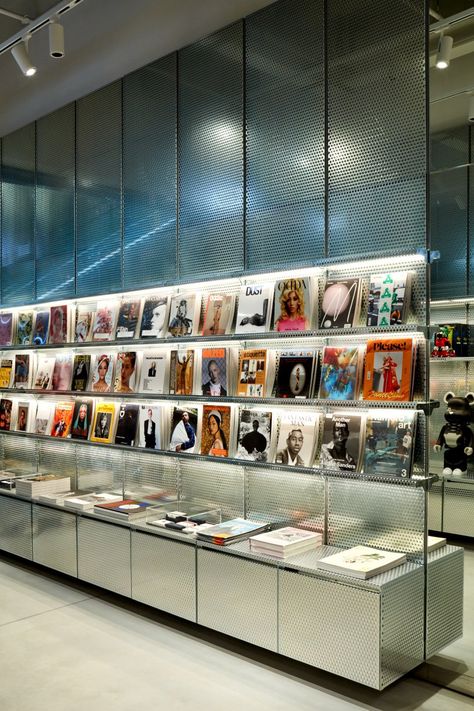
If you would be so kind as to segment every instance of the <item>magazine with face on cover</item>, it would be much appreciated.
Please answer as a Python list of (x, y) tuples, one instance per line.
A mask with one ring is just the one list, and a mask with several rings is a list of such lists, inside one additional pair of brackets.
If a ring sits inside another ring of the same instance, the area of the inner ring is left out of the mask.
[(50, 433), (52, 437), (67, 438), (70, 433), (72, 423), (74, 408), (74, 404), (73, 400), (68, 402), (56, 402)]
[(201, 453), (208, 456), (221, 457), (228, 457), (231, 438), (231, 424), (232, 410), (230, 406), (217, 404), (207, 404), (203, 406), (202, 424), (201, 445)]
[(57, 344), (66, 343), (68, 340), (68, 308), (66, 304), (63, 305), (50, 306), (50, 320), (49, 343), (52, 344)]
[(235, 306), (235, 296), (231, 294), (214, 293), (208, 295), (205, 300), (203, 322), (201, 332), (202, 336), (214, 336), (227, 334), (231, 332)]
[(229, 386), (227, 380), (227, 371), (228, 373), (227, 363), (228, 349), (224, 348), (202, 348), (201, 375), (201, 390), (203, 395), (213, 397), (226, 397), (229, 391)]
[(363, 434), (364, 419), (362, 413), (352, 412), (335, 412), (326, 414), (324, 418), (322, 441), (318, 464), (321, 469), (338, 470), (342, 471), (355, 472), (359, 471), (360, 449), (360, 444)]
[(90, 438), (91, 441), (109, 444), (113, 441), (116, 420), (117, 404), (113, 402), (99, 402), (96, 407)]
[(392, 401), (409, 401), (412, 395), (414, 368), (414, 363), (416, 352), (416, 344), (412, 338), (403, 337), (388, 339), (368, 339), (367, 346), (364, 372), (363, 391), (363, 400)]
[(237, 316), (236, 320), (235, 333), (255, 333), (268, 331), (270, 327), (273, 296), (273, 284), (257, 284), (246, 284), (241, 286), (238, 302)]
[(116, 339), (134, 339), (139, 321), (141, 303), (140, 299), (135, 299), (133, 300), (123, 300), (120, 304), (117, 321), (116, 332)]
[(112, 390), (114, 366), (114, 354), (109, 352), (105, 353), (99, 353), (93, 357), (93, 363), (91, 371), (89, 390), (96, 393), (105, 392), (111, 392)]
[(140, 331), (140, 338), (162, 338), (166, 337), (168, 320), (167, 321), (168, 311), (168, 304), (169, 300), (168, 296), (159, 296), (157, 295), (146, 298), (144, 303)]
[(242, 409), (239, 414), (239, 420), (237, 442), (237, 449), (236, 458), (253, 461), (266, 462), (271, 461), (272, 417), (272, 412), (253, 409)]
[(240, 397), (264, 397), (266, 391), (267, 369), (267, 362), (268, 356), (267, 349), (250, 349), (241, 351), (239, 357), (239, 364), (237, 394)]
[(5, 398), (0, 398), (0, 430), (7, 431), (11, 429), (12, 420), (13, 402), (12, 400)]
[(163, 448), (162, 444), (164, 437), (164, 406), (151, 401), (150, 403), (140, 403), (139, 410), (139, 416), (137, 438), (139, 447), (154, 450), (158, 450)]
[(312, 324), (312, 316), (313, 304), (312, 293), (313, 287), (311, 278), (307, 276), (305, 277), (290, 277), (277, 281), (274, 288), (274, 305), (273, 330), (280, 332), (288, 332), (305, 331), (310, 329)]
[(18, 402), (16, 421), (14, 429), (20, 432), (32, 432), (36, 411), (36, 402), (32, 400), (30, 401), (22, 401)]
[(282, 464), (288, 466), (311, 467), (313, 463), (319, 427), (319, 413), (289, 410), (280, 412), (277, 423), (278, 431), (277, 445), (275, 457), (275, 463)]
[(187, 408), (174, 406), (172, 410), (171, 431), (169, 450), (184, 453), (199, 453), (199, 443), (198, 445), (199, 435), (198, 429), (199, 421), (199, 411), (197, 407), (191, 407)]
[(79, 353), (74, 356), (72, 371), (71, 391), (82, 392), (87, 391), (87, 386), (89, 381), (91, 360), (91, 354)]
[(91, 429), (93, 417), (93, 401), (89, 399), (77, 399), (74, 404), (74, 408), (70, 433), (70, 437), (73, 439), (78, 439), (87, 440)]
[(138, 379), (138, 356), (137, 351), (117, 352), (115, 367), (115, 371), (114, 392), (136, 392)]

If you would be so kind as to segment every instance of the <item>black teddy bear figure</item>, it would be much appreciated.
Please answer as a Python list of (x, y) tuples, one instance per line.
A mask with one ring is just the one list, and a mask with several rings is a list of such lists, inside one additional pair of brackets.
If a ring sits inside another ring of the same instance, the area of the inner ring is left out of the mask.
[(446, 424), (442, 427), (433, 451), (439, 452), (444, 447), (444, 464), (443, 475), (461, 476), (467, 472), (467, 457), (472, 455), (474, 450), (474, 435), (469, 425), (474, 417), (474, 409), (472, 405), (474, 401), (474, 393), (467, 393), (465, 397), (457, 397), (451, 392), (447, 392), (444, 399), (448, 407), (445, 416)]

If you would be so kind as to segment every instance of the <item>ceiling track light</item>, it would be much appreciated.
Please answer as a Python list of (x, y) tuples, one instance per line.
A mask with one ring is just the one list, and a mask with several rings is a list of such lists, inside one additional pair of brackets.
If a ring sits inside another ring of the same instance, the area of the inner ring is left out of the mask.
[(49, 26), (49, 51), (50, 57), (57, 59), (58, 58), (63, 58), (65, 54), (64, 35), (64, 28), (58, 21), (57, 17), (51, 19)]
[(436, 62), (436, 67), (439, 69), (445, 69), (449, 67), (451, 57), (451, 53), (453, 45), (453, 37), (447, 35), (441, 34), (439, 41)]
[(16, 62), (24, 75), (28, 77), (32, 77), (36, 74), (37, 68), (32, 63), (29, 57), (27, 47), (29, 37), (27, 37), (12, 47), (11, 53)]

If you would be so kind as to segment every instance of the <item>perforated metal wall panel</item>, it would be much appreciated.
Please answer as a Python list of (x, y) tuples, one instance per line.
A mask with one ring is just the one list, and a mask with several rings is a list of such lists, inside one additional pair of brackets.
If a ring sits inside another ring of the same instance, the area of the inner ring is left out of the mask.
[(208, 510), (220, 508), (224, 519), (245, 516), (244, 488), (244, 469), (240, 466), (223, 466), (216, 462), (206, 462), (204, 467), (203, 462), (190, 460), (186, 461), (180, 460), (179, 465), (179, 480), (182, 499), (190, 499), (200, 503)]
[(425, 245), (425, 181), (426, 165), (425, 114), (424, 1), (418, 0), (408, 3), (382, 3), (377, 0), (329, 0), (327, 9), (328, 103), (328, 182), (329, 256), (334, 257), (353, 256), (408, 252)]
[(444, 488), (443, 515), (443, 532), (473, 537), (474, 535), (474, 483), (468, 482), (464, 482), (444, 481)]
[(176, 248), (177, 244), (176, 219), (176, 54), (163, 58), (125, 77), (123, 81), (123, 175), (124, 209), (124, 288), (139, 288), (165, 281), (172, 281), (176, 276)]
[(10, 497), (0, 495), (0, 549), (30, 560), (32, 559), (32, 530), (31, 519), (32, 515), (30, 503), (22, 500), (16, 500)]
[(72, 576), (77, 577), (76, 516), (77, 515), (40, 505), (33, 505), (33, 561)]
[(135, 449), (132, 451), (123, 453), (124, 487), (126, 491), (149, 493), (158, 490), (165, 490), (169, 496), (177, 495), (177, 470), (178, 460), (148, 452), (145, 450)]
[(154, 535), (149, 535), (138, 532), (132, 532), (132, 598), (149, 605), (192, 621), (196, 621), (196, 549), (194, 545), (188, 545), (167, 540)]
[(324, 135), (325, 131), (324, 100), (324, 73), (323, 0), (286, 0), (275, 3), (246, 19), (246, 265), (249, 270), (306, 264), (324, 255), (324, 186), (325, 178)]
[(20, 436), (4, 435), (2, 438), (3, 460), (2, 465), (5, 470), (24, 475), (30, 475), (37, 472), (37, 442), (32, 439), (26, 439)]
[(35, 124), (32, 123), (4, 137), (2, 143), (2, 177), (1, 250), (2, 258), (1, 273), (2, 303), (10, 305), (28, 303), (35, 299), (34, 225), (35, 185)]
[(117, 81), (79, 100), (76, 111), (76, 156), (77, 176), (76, 199), (77, 251), (77, 269), (76, 282), (78, 295), (107, 293), (119, 289), (122, 285), (122, 231), (121, 208), (121, 163), (122, 159), (121, 82)]
[[(439, 132), (431, 133), (430, 138), (430, 144), (431, 148), (430, 152), (431, 170), (437, 171), (458, 166), (469, 162), (469, 138), (470, 128), (468, 124), (461, 126), (449, 127)], [(435, 103), (430, 105), (430, 119), (436, 118), (441, 115), (442, 109), (437, 108), (440, 105)]]
[(238, 22), (178, 52), (178, 81), (179, 93), (178, 106), (179, 276), (196, 278), (239, 271), (243, 268), (244, 255), (243, 232), (243, 23)]
[(83, 517), (78, 517), (77, 524), (77, 533), (78, 577), (86, 581), (120, 594), (131, 597), (130, 535), (130, 528), (117, 526)]
[(198, 599), (197, 618), (198, 623), (224, 633), (277, 652), (277, 568), (241, 559), (235, 556), (199, 548), (197, 552), (198, 560)]
[(70, 104), (42, 118), (37, 123), (36, 203), (35, 207), (36, 247), (36, 300), (49, 300), (73, 296), (75, 292), (75, 104)]
[(449, 644), (462, 635), (463, 627), (463, 549), (452, 546), (447, 546), (429, 554), (427, 572), (427, 618), (426, 641), (426, 657), (428, 658)]
[(45, 474), (59, 474), (70, 477), (71, 481), (71, 490), (76, 489), (76, 455), (75, 451), (76, 447), (66, 443), (52, 439), (52, 441), (38, 441), (38, 465), (39, 471)]
[(443, 529), (442, 517), (443, 505), (443, 483), (440, 481), (434, 483), (429, 491), (428, 498), (428, 529), (434, 531), (442, 531)]
[(111, 487), (118, 487), (121, 491), (123, 484), (123, 460), (121, 451), (113, 450), (106, 447), (102, 448), (98, 447), (86, 447), (78, 445), (76, 449), (77, 485), (79, 489), (107, 489)]

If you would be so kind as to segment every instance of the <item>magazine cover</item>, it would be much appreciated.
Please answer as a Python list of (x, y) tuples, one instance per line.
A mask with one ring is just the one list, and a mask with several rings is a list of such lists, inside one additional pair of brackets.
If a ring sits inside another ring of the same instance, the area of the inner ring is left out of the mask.
[(141, 371), (141, 377), (139, 390), (143, 393), (164, 394), (167, 390), (167, 385), (166, 380), (168, 361), (168, 351), (157, 351), (155, 352), (145, 352), (143, 356)]
[(137, 354), (134, 350), (127, 352), (121, 352), (117, 353), (115, 368), (114, 392), (136, 392), (137, 376)]
[(49, 320), (49, 316), (50, 316), (48, 311), (41, 311), (36, 313), (33, 334), (33, 338), (32, 342), (36, 345), (44, 345), (48, 342)]
[(393, 476), (407, 478), (411, 476), (416, 412), (395, 411), (369, 413), (366, 422), (365, 445), (362, 470), (367, 474), (386, 476)]
[(14, 379), (13, 387), (20, 389), (25, 389), (29, 388), (30, 374), (30, 354), (15, 354)]
[(187, 349), (171, 350), (170, 363), (170, 372), (169, 393), (177, 395), (189, 395), (193, 393), (194, 367), (194, 350)]
[(12, 378), (13, 366), (13, 360), (10, 358), (0, 358), (0, 389), (8, 389)]
[(209, 294), (205, 303), (203, 324), (202, 331), (202, 336), (211, 336), (229, 334), (231, 330), (233, 319), (235, 303), (235, 296), (230, 294)]
[(272, 413), (263, 411), (242, 409), (239, 416), (238, 445), (236, 458), (255, 461), (264, 462), (269, 461), (272, 430)]
[(227, 352), (225, 348), (206, 348), (202, 349), (201, 380), (202, 395), (214, 397), (226, 397), (228, 393), (227, 376)]
[(16, 335), (16, 342), (20, 345), (30, 345), (32, 342), (33, 327), (34, 319), (34, 312), (19, 312), (17, 316)]
[(0, 313), (0, 346), (8, 346), (12, 345), (13, 341), (13, 315), (10, 311), (10, 313)]
[(412, 370), (414, 354), (412, 338), (401, 338), (399, 339), (372, 339), (367, 342), (363, 392), (363, 400), (407, 401), (411, 400), (412, 382)]
[(172, 337), (180, 337), (192, 335), (196, 329), (196, 320), (200, 318), (196, 308), (198, 303), (196, 294), (188, 295), (180, 295), (172, 297), (170, 305), (168, 332)]
[(19, 402), (17, 415), (16, 428), (15, 426), (16, 431), (25, 432), (29, 431), (30, 407), (34, 403), (26, 402)]
[(371, 276), (370, 282), (367, 321), (367, 326), (386, 326), (400, 324), (404, 323), (407, 315), (411, 276), (410, 272), (393, 272)]
[(311, 282), (309, 277), (290, 277), (285, 279), (277, 281), (274, 288), (274, 307), (273, 330), (280, 332), (290, 331), (291, 332), (308, 330), (311, 326), (312, 308)]
[(236, 334), (241, 333), (264, 332), (269, 330), (271, 315), (271, 311), (273, 292), (273, 286), (270, 284), (249, 284), (241, 286), (239, 298), (235, 332)]
[(55, 408), (51, 429), (51, 436), (64, 438), (69, 436), (72, 422), (74, 407), (74, 402), (57, 402)]
[(92, 367), (91, 382), (90, 390), (94, 392), (112, 392), (113, 370), (114, 355), (109, 353), (107, 354), (101, 354), (94, 356), (94, 362)]
[(321, 449), (319, 457), (319, 467), (323, 469), (357, 472), (359, 467), (360, 445), (363, 421), (362, 415), (357, 413), (337, 413), (325, 414)]
[(278, 427), (278, 434), (277, 449), (275, 459), (275, 463), (291, 466), (306, 467), (312, 466), (317, 438), (317, 431), (316, 426), (319, 421), (319, 417), (318, 413), (291, 411), (281, 413), (279, 418)]
[(37, 405), (36, 418), (35, 417), (34, 433), (37, 434), (44, 435), (49, 434), (50, 430), (49, 424), (51, 420), (54, 407), (54, 403), (50, 402), (51, 401), (40, 400)]
[(187, 408), (185, 409), (175, 406), (172, 413), (171, 434), (169, 450), (184, 453), (198, 453), (196, 445), (197, 444), (198, 424), (198, 412), (197, 408)]
[(47, 390), (52, 388), (52, 378), (56, 359), (54, 356), (50, 356), (44, 353), (39, 353), (37, 357), (37, 368), (33, 387), (36, 389)]
[(129, 446), (134, 446), (137, 432), (139, 406), (138, 404), (122, 403), (119, 409), (115, 439), (115, 444)]
[(97, 405), (95, 412), (92, 429), (90, 435), (90, 440), (96, 442), (110, 444), (113, 439), (115, 424), (116, 408), (116, 404), (111, 402), (102, 402)]
[(345, 279), (328, 279), (326, 284), (322, 302), (320, 328), (330, 329), (345, 328), (351, 328), (358, 325), (360, 316), (361, 302), (361, 278), (347, 278)]
[(116, 331), (116, 339), (130, 339), (134, 338), (137, 329), (140, 311), (141, 302), (138, 298), (137, 300), (123, 301), (121, 302), (118, 315)]
[(203, 411), (201, 445), (201, 453), (208, 456), (221, 457), (228, 457), (231, 434), (231, 407), (223, 405), (203, 405)]
[(94, 320), (92, 335), (93, 341), (108, 341), (113, 339), (115, 331), (114, 328), (115, 323), (116, 305), (115, 303), (105, 302), (99, 302), (97, 305), (97, 309)]
[(79, 353), (74, 356), (72, 371), (71, 391), (82, 392), (87, 391), (87, 386), (89, 379), (91, 359), (90, 354)]
[(77, 399), (74, 404), (74, 409), (72, 419), (72, 424), (70, 433), (70, 437), (74, 439), (88, 440), (88, 438), (92, 423), (93, 415), (93, 401), (89, 399)]
[(167, 325), (168, 297), (164, 296), (160, 297), (150, 297), (145, 300), (143, 310), (140, 332), (140, 338), (162, 338), (166, 337)]
[(163, 411), (162, 406), (155, 403), (144, 403), (139, 406), (138, 442), (138, 446), (144, 448), (158, 450), (162, 448), (161, 438), (163, 428), (162, 423)]
[(352, 400), (357, 399), (358, 393), (359, 357), (359, 349), (357, 346), (336, 348), (331, 346), (325, 346), (323, 350), (321, 368), (321, 375), (319, 393), (320, 399), (347, 400)]
[(52, 376), (52, 390), (57, 391), (63, 391), (70, 390), (71, 386), (73, 363), (73, 355), (70, 353), (59, 353), (56, 357), (55, 363)]
[(96, 304), (80, 303), (76, 305), (74, 338), (74, 342), (81, 343), (90, 341), (92, 337), (92, 329), (96, 312)]
[(240, 351), (239, 366), (238, 384), (237, 395), (240, 397), (263, 397), (265, 393), (267, 354), (266, 349), (254, 349)]
[(58, 305), (50, 307), (50, 321), (49, 344), (60, 344), (68, 341), (68, 312), (67, 305)]
[(0, 430), (9, 431), (11, 427), (12, 410), (13, 404), (12, 400), (1, 398), (0, 401)]
[(299, 398), (303, 399), (311, 396), (313, 380), (317, 362), (317, 351), (313, 350), (291, 351), (283, 351), (277, 354), (276, 361), (276, 370), (274, 388), (274, 396), (278, 398)]

